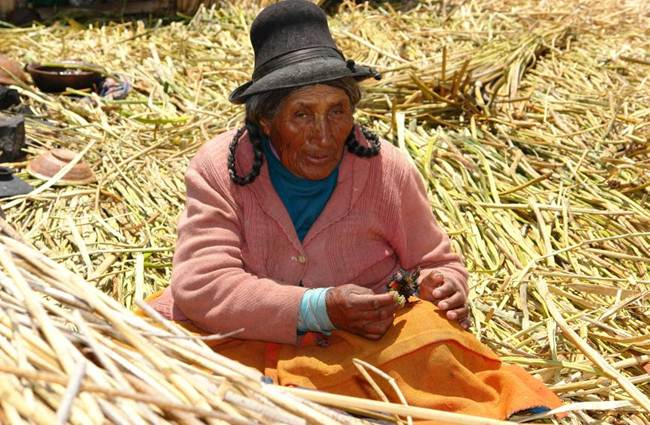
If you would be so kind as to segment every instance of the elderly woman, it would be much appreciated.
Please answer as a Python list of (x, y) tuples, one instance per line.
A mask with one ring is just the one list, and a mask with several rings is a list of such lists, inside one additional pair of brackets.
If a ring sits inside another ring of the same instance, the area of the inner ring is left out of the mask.
[[(283, 385), (297, 385), (357, 396), (370, 396), (367, 385), (357, 374), (351, 358), (365, 359), (393, 375), (411, 404), (502, 418), (531, 407), (558, 405), (558, 399), (521, 369), (502, 365), (492, 352), (462, 329), (469, 327), (467, 273), (459, 256), (451, 251), (448, 237), (435, 222), (420, 175), (400, 151), (354, 123), (354, 109), (361, 96), (358, 81), (379, 75), (372, 69), (345, 59), (332, 40), (323, 11), (307, 0), (287, 0), (264, 9), (252, 24), (251, 39), (255, 54), (253, 80), (234, 90), (229, 100), (246, 106), (246, 123), (240, 130), (223, 134), (203, 146), (191, 163), (186, 175), (187, 203), (179, 224), (171, 287), (151, 303), (167, 317), (203, 333), (223, 333), (240, 329), (235, 338), (215, 345), (215, 350), (259, 369)], [(387, 287), (394, 273), (420, 271), (419, 300), (402, 311)]]

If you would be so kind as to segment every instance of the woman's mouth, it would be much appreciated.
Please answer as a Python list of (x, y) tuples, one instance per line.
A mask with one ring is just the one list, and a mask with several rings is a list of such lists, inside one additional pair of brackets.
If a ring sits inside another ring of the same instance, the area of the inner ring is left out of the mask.
[(315, 165), (320, 165), (328, 163), (330, 160), (330, 156), (326, 154), (315, 154), (311, 155), (307, 155), (306, 158), (307, 161)]

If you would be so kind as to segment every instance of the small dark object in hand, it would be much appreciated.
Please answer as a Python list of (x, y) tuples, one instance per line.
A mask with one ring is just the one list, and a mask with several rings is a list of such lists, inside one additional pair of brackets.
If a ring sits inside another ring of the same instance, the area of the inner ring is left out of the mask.
[(401, 268), (391, 276), (391, 280), (387, 287), (388, 291), (393, 293), (396, 302), (403, 307), (406, 303), (409, 297), (417, 293), (419, 288), (418, 280), (420, 273), (420, 269), (419, 267), (411, 273)]

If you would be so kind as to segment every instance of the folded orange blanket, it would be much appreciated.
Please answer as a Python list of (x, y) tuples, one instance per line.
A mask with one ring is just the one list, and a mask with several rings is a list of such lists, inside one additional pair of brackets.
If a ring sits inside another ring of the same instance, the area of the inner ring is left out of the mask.
[[(216, 352), (259, 370), (281, 385), (304, 387), (344, 395), (374, 399), (378, 399), (374, 391), (352, 363), (354, 358), (370, 363), (393, 377), (410, 405), (498, 419), (505, 419), (518, 412), (537, 407), (555, 408), (561, 405), (561, 401), (545, 385), (517, 366), (503, 364), (494, 353), (471, 334), (445, 318), (431, 302), (418, 301), (399, 312), (392, 328), (378, 341), (371, 341), (344, 331), (335, 331), (328, 337), (312, 333), (306, 335), (298, 346), (232, 339), (213, 342), (211, 346)], [(378, 376), (372, 376), (390, 401), (399, 403), (397, 396), (388, 383)], [(180, 323), (191, 331), (199, 331), (189, 323)]]

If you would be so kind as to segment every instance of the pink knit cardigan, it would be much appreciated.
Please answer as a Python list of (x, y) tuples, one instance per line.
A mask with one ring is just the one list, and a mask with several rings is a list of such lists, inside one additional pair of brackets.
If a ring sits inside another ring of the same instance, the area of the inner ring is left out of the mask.
[[(379, 155), (369, 159), (358, 157), (346, 151), (340, 165), (337, 185), (328, 203), (302, 242), (298, 238), (288, 213), (272, 186), (266, 163), (254, 183), (238, 187), (229, 178), (227, 163), (228, 146), (235, 132), (227, 132), (204, 145), (190, 163), (186, 176), (187, 197), (185, 209), (179, 221), (171, 284), (151, 305), (168, 319), (190, 322), (209, 333), (222, 333), (243, 328), (238, 338), (295, 344), (299, 302), (306, 288), (335, 286), (352, 283), (370, 288), (376, 292), (384, 292), (390, 276), (401, 266), (406, 269), (422, 268), (424, 273), (433, 268), (466, 287), (467, 273), (459, 256), (451, 252), (448, 236), (436, 225), (421, 177), (403, 153), (384, 141)], [(237, 172), (244, 176), (251, 168), (253, 154), (248, 138), (245, 134), (240, 141), (236, 155)], [(363, 146), (367, 142), (357, 129), (357, 136)]]

